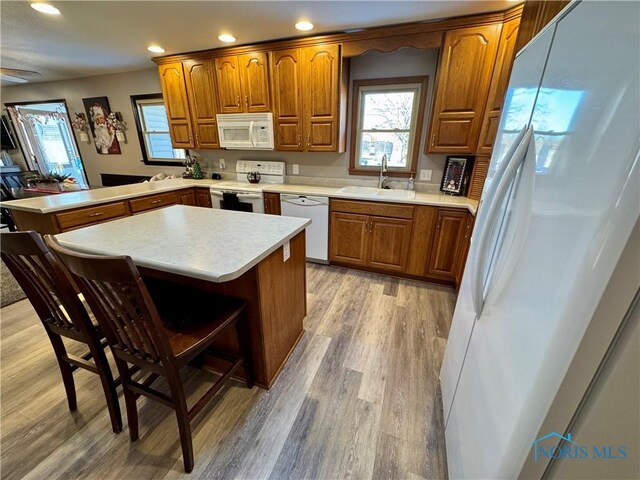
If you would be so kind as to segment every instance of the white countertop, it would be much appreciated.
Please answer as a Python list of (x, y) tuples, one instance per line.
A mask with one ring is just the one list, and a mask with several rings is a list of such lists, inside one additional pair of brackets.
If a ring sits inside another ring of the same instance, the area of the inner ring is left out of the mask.
[[(174, 179), (168, 180), (94, 189), (90, 190), (23, 199), (6, 202), (1, 202), (3, 207), (37, 213), (47, 213), (85, 206), (115, 201), (119, 201), (149, 194), (166, 192), (191, 187), (209, 187), (213, 185), (231, 185), (228, 180), (213, 180)], [(398, 203), (458, 208), (463, 208), (475, 215), (478, 206), (478, 202), (465, 197), (459, 197), (447, 195), (440, 193), (436, 194), (417, 192), (415, 199), (398, 199), (369, 197), (353, 194), (338, 194), (339, 187), (287, 184), (266, 184), (259, 184), (264, 192), (327, 196), (334, 198), (341, 198), (368, 201), (378, 201), (390, 203)]]
[(309, 219), (285, 217), (176, 205), (169, 207), (60, 234), (55, 236), (63, 246), (75, 251), (92, 254), (113, 255), (130, 255), (136, 265), (213, 282), (224, 282), (238, 278), (311, 224)]

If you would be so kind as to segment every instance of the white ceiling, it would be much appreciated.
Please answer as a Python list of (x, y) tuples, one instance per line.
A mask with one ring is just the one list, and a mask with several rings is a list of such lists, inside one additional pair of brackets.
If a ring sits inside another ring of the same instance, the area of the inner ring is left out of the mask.
[(266, 40), (302, 36), (294, 27), (296, 20), (309, 19), (316, 28), (306, 35), (345, 30), (354, 28), (399, 23), (502, 10), (514, 5), (513, 1), (501, 0), (459, 1), (173, 1), (51, 1), (63, 14), (56, 16), (44, 15), (32, 9), (29, 1), (1, 0), (0, 5), (0, 67), (39, 71), (43, 75), (31, 81), (48, 81), (135, 70), (153, 66), (150, 59), (154, 54), (147, 51), (148, 44), (159, 44), (170, 54), (225, 46), (216, 37), (222, 33), (232, 33), (237, 39), (236, 46)]

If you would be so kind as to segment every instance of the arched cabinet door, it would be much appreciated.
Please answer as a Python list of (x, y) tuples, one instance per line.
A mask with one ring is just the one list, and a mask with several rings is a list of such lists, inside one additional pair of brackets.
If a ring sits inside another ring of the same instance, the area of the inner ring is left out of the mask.
[(239, 56), (238, 61), (240, 70), (242, 95), (241, 101), (244, 105), (244, 111), (249, 113), (270, 111), (270, 100), (268, 78), (267, 56), (266, 52), (257, 52)]
[(271, 91), (273, 95), (273, 103), (275, 130), (275, 142), (277, 150), (290, 151), (302, 151), (303, 121), (302, 86), (302, 66), (301, 49), (292, 49), (273, 51), (269, 54), (271, 73)]
[(194, 146), (191, 118), (182, 63), (172, 63), (159, 66), (159, 73), (170, 133), (172, 144), (175, 148), (193, 148)]
[(237, 56), (228, 56), (226, 57), (220, 57), (215, 59), (215, 69), (220, 113), (242, 113), (244, 110), (242, 100), (242, 93), (240, 75)]
[(431, 127), (426, 149), (426, 153), (447, 153), (470, 154), (475, 152), (479, 136), (500, 37), (501, 25), (488, 25), (447, 31), (441, 52), (436, 82), (436, 91), (431, 120)]
[(338, 151), (339, 107), (340, 55), (338, 44), (307, 47), (303, 49), (304, 67), (304, 74), (305, 110), (303, 147), (305, 151), (327, 152)]
[(213, 60), (192, 60), (183, 62), (184, 72), (192, 119), (194, 134), (195, 148), (219, 148), (218, 134), (216, 116), (217, 111), (214, 76)]

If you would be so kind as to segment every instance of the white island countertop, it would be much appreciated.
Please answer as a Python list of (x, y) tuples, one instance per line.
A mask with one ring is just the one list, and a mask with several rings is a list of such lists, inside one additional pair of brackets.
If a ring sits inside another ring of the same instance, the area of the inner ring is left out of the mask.
[(286, 217), (177, 205), (56, 235), (60, 243), (65, 247), (78, 252), (105, 255), (129, 255), (136, 265), (162, 271), (213, 282), (224, 282), (238, 278), (311, 224), (309, 219)]

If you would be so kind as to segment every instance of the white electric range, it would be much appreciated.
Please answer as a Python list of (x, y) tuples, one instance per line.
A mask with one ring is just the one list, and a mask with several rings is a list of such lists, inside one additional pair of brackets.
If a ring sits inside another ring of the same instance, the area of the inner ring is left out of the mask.
[[(258, 213), (264, 213), (263, 195), (262, 190), (266, 184), (283, 184), (285, 180), (286, 164), (283, 162), (271, 161), (239, 160), (236, 164), (236, 181), (225, 181), (211, 186), (210, 191), (213, 208), (243, 211)], [(259, 183), (249, 183), (248, 174), (256, 172), (260, 177)]]

